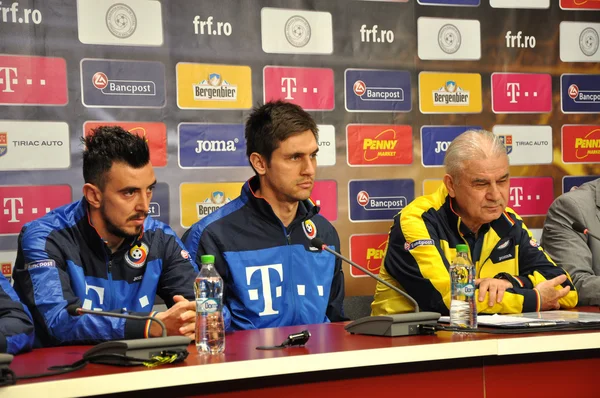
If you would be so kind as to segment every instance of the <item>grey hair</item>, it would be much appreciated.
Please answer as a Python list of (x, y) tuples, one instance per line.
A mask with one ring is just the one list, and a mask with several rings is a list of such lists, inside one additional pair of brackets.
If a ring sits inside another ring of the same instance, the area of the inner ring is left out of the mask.
[(449, 146), (446, 152), (444, 163), (446, 169), (446, 173), (453, 177), (457, 178), (460, 174), (464, 166), (464, 162), (475, 159), (489, 159), (504, 156), (508, 157), (505, 146), (499, 136), (486, 130), (467, 130), (454, 139)]

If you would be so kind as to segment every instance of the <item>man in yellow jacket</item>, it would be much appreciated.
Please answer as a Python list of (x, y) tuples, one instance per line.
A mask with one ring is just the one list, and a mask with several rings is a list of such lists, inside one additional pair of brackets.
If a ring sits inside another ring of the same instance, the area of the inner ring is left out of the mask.
[[(456, 244), (468, 244), (470, 251), (470, 257), (476, 267), (477, 303), (479, 313), (515, 313), (576, 307), (578, 296), (568, 274), (554, 263), (535, 240), (519, 215), (507, 206), (509, 194), (509, 160), (504, 146), (494, 133), (480, 130), (466, 132), (457, 137), (448, 148), (445, 158), (446, 174), (440, 187), (435, 193), (417, 198), (396, 215), (388, 239), (388, 246), (380, 276), (385, 280), (405, 291), (417, 301), (421, 310), (448, 314), (451, 300), (449, 267), (456, 254)], [(373, 316), (414, 311), (410, 301), (378, 282), (372, 308)]]

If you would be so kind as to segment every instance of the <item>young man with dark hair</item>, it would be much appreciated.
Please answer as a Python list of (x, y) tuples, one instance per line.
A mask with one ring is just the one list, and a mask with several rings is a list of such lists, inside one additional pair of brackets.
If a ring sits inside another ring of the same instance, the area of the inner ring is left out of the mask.
[(156, 180), (150, 160), (148, 146), (145, 140), (118, 127), (103, 126), (96, 129), (84, 139), (85, 149), (83, 154), (84, 196), (81, 200), (54, 210), (39, 219), (25, 225), (19, 236), (17, 258), (13, 275), (17, 292), (33, 314), (37, 338), (42, 345), (85, 344), (108, 340), (153, 337), (162, 335), (160, 327), (156, 322), (131, 320), (90, 315), (70, 316), (66, 308), (72, 305), (95, 310), (150, 314), (156, 293), (162, 297), (169, 308), (166, 312), (154, 313), (166, 326), (168, 335), (194, 336), (195, 312), (193, 282), (198, 270), (176, 235), (167, 225), (148, 217), (149, 205)]
[(340, 242), (336, 230), (325, 218), (318, 214), (319, 209), (309, 198), (314, 185), (318, 147), (317, 140), (317, 126), (309, 114), (294, 104), (279, 101), (268, 103), (253, 110), (246, 124), (245, 134), (249, 163), (257, 174), (244, 184), (240, 196), (195, 224), (184, 235), (183, 240), (193, 258), (198, 259), (204, 254), (215, 255), (215, 265), (225, 284), (224, 296), (226, 324), (231, 321), (230, 329), (237, 330), (339, 321), (343, 319), (342, 306), (344, 295), (344, 280), (340, 261), (329, 253), (311, 247), (310, 240), (317, 236), (335, 250), (339, 250)]

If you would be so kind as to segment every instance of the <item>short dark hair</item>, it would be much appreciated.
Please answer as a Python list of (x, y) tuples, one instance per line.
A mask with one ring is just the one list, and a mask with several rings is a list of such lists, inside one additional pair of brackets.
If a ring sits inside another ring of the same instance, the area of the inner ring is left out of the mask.
[(294, 135), (310, 130), (318, 142), (318, 131), (316, 123), (311, 116), (299, 106), (288, 102), (280, 101), (268, 102), (261, 106), (255, 107), (247, 120), (245, 128), (246, 150), (248, 158), (255, 152), (262, 155), (269, 164), (272, 154), (279, 146), (281, 142)]
[(90, 183), (96, 186), (102, 190), (106, 182), (106, 174), (110, 169), (115, 161), (123, 163), (137, 169), (149, 164), (150, 156), (148, 145), (145, 138), (129, 132), (118, 126), (100, 126), (92, 130), (92, 134), (88, 135), (82, 139), (85, 148), (83, 154), (83, 175), (85, 183)]

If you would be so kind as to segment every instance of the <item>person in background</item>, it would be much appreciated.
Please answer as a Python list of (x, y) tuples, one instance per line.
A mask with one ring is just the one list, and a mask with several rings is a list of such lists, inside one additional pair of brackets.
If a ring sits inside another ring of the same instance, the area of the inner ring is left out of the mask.
[(545, 220), (541, 241), (545, 249), (552, 259), (572, 276), (573, 282), (579, 293), (579, 305), (594, 306), (600, 305), (600, 241), (582, 233), (576, 232), (572, 226), (575, 221), (590, 229), (593, 234), (600, 234), (600, 178), (586, 183), (556, 198), (550, 207)]
[[(68, 314), (67, 307), (73, 306), (88, 309), (147, 315), (152, 314), (166, 325), (168, 335), (194, 336), (195, 310), (193, 283), (198, 270), (182, 243), (169, 226), (147, 216), (156, 180), (145, 139), (117, 127), (102, 126), (96, 129), (84, 139), (83, 166), (84, 185), (82, 199), (54, 210), (44, 216), (25, 225), (19, 234), (17, 257), (13, 274), (15, 289), (34, 317), (37, 342), (44, 346), (71, 344), (91, 344), (106, 340), (139, 338), (160, 336), (162, 330), (157, 322), (88, 315), (76, 316)], [(159, 313), (152, 311), (156, 293), (162, 298), (170, 309)]]
[[(516, 313), (574, 307), (577, 303), (577, 293), (567, 273), (555, 264), (534, 239), (521, 218), (507, 206), (509, 194), (509, 162), (505, 148), (497, 136), (485, 130), (465, 132), (453, 140), (447, 150), (444, 163), (446, 171), (442, 184), (435, 193), (417, 198), (396, 215), (389, 236), (387, 250), (380, 272), (380, 277), (408, 293), (417, 301), (421, 310), (438, 312), (448, 316), (451, 298), (449, 267), (456, 254), (456, 245), (466, 243), (469, 247), (471, 259), (476, 268), (476, 292), (478, 312), (488, 313)], [(378, 282), (372, 308), (372, 315), (390, 314), (414, 311), (413, 305), (401, 295)]]
[(224, 300), (226, 309), (231, 315), (230, 329), (236, 330), (318, 323), (343, 320), (344, 279), (340, 260), (329, 253), (311, 247), (310, 240), (318, 237), (335, 250), (339, 250), (340, 242), (336, 230), (325, 218), (318, 214), (319, 209), (309, 198), (314, 185), (318, 147), (317, 127), (312, 117), (297, 105), (279, 101), (267, 103), (253, 110), (246, 123), (245, 132), (248, 160), (256, 174), (244, 184), (240, 196), (196, 223), (184, 234), (183, 240), (191, 255), (198, 261), (203, 254), (215, 255), (215, 266), (224, 281)]
[(4, 275), (0, 275), (0, 353), (16, 354), (23, 352), (28, 351), (32, 348), (34, 339), (34, 328), (30, 313), (27, 308), (20, 302), (16, 293)]

